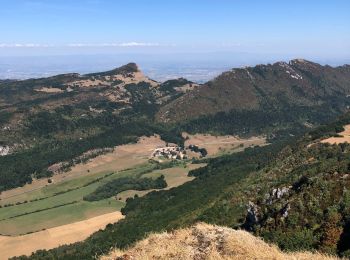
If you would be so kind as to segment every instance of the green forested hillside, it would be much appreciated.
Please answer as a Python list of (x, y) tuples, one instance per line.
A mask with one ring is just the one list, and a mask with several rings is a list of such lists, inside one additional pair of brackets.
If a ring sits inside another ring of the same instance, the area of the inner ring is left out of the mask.
[[(137, 141), (140, 136), (158, 134), (167, 142), (182, 143), (181, 134), (167, 125), (155, 123), (153, 119), (154, 113), (170, 94), (162, 91), (161, 83), (151, 83), (159, 85), (152, 86), (148, 78), (143, 77), (135, 64), (129, 64), (120, 68), (107, 72), (84, 75), (74, 74), (60, 75), (48, 78), (26, 80), (22, 81), (5, 81), (0, 83), (0, 149), (7, 146), (11, 152), (5, 156), (0, 156), (0, 192), (12, 188), (31, 182), (32, 177), (44, 177), (54, 174), (47, 169), (51, 165), (61, 162), (71, 163), (73, 159), (90, 150), (109, 147)], [(187, 82), (173, 80), (172, 87), (181, 86)], [(177, 96), (182, 94), (175, 91)]]
[[(178, 98), (162, 107), (157, 114), (157, 120), (164, 122), (180, 122), (184, 120), (190, 120), (204, 115), (214, 115), (220, 112), (263, 111), (283, 111), (286, 106), (299, 109), (303, 108), (316, 109), (321, 106), (326, 107), (332, 110), (344, 111), (349, 104), (348, 97), (350, 93), (350, 66), (346, 65), (338, 67), (323, 66), (306, 60), (297, 59), (289, 62), (278, 62), (273, 64), (263, 65), (258, 65), (254, 67), (236, 68), (223, 73), (214, 79), (208, 82), (201, 87)], [(288, 112), (283, 115), (287, 116)]]
[[(9, 150), (9, 155), (0, 156), (0, 191), (23, 185), (31, 181), (32, 177), (51, 176), (48, 166), (64, 161), (69, 162), (88, 150), (109, 147), (137, 140), (140, 136), (158, 133), (168, 142), (182, 143), (181, 132), (197, 133), (230, 134), (243, 136), (266, 135), (271, 142), (294, 135), (298, 135), (329, 120), (345, 111), (350, 102), (348, 97), (349, 87), (348, 82), (349, 66), (333, 68), (306, 61), (291, 61), (290, 64), (280, 63), (266, 66), (260, 65), (253, 68), (239, 69), (224, 73), (202, 87), (184, 79), (171, 80), (161, 83), (153, 81), (144, 76), (135, 63), (131, 63), (110, 71), (84, 75), (74, 74), (66, 74), (45, 78), (20, 81), (0, 81), (0, 149), (4, 147)], [(173, 120), (180, 113), (186, 113), (185, 117), (180, 117), (181, 121)], [(241, 99), (239, 93), (250, 100)], [(245, 109), (245, 105), (255, 109)], [(163, 115), (166, 120), (160, 120)], [(297, 80), (295, 74), (300, 76)], [(238, 87), (242, 92), (237, 92)]]
[(350, 167), (350, 144), (332, 145), (319, 143), (318, 140), (334, 135), (342, 130), (342, 125), (350, 123), (350, 114), (346, 114), (338, 121), (304, 135), (299, 141), (292, 139), (287, 142), (277, 142), (265, 147), (248, 148), (244, 152), (209, 160), (207, 167), (194, 170), (190, 174), (198, 177), (194, 180), (172, 190), (149, 193), (145, 197), (128, 200), (126, 207), (122, 211), (127, 217), (118, 223), (108, 226), (106, 230), (98, 232), (85, 241), (46, 252), (37, 252), (32, 258), (55, 258), (74, 259), (81, 258), (88, 259), (97, 254), (108, 251), (112, 246), (125, 247), (142, 238), (149, 232), (168, 230), (189, 225), (197, 221), (203, 221), (238, 228), (244, 228), (278, 244), (283, 250), (317, 250), (333, 254), (349, 256), (349, 246), (347, 242), (349, 237), (350, 206), (349, 201), (350, 178), (348, 178)]

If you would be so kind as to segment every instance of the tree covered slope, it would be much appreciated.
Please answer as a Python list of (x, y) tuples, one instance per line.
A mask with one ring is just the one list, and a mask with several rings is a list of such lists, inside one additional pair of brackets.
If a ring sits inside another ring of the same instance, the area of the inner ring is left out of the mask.
[(161, 108), (157, 115), (157, 120), (165, 122), (180, 122), (184, 120), (188, 120), (205, 115), (214, 115), (219, 112), (262, 111), (276, 112), (291, 107), (298, 107), (315, 108), (324, 106), (329, 109), (340, 110), (344, 111), (349, 104), (348, 97), (350, 93), (350, 66), (347, 65), (339, 67), (322, 66), (316, 63), (304, 60), (299, 59), (288, 62), (290, 63), (281, 62), (265, 65), (258, 65), (254, 67), (238, 68), (223, 73), (214, 79), (208, 82), (201, 87), (180, 97)]
[(20, 186), (32, 181), (33, 176), (37, 178), (53, 175), (47, 168), (56, 163), (71, 160), (90, 150), (116, 146), (122, 144), (136, 141), (138, 137), (158, 133), (166, 140), (170, 142), (181, 142), (180, 134), (172, 133), (167, 126), (153, 122), (153, 116), (161, 105), (176, 97), (183, 95), (183, 91), (178, 91), (174, 88), (180, 88), (190, 83), (182, 79), (161, 83), (154, 81), (144, 76), (134, 62), (107, 72), (83, 75), (75, 74), (67, 74), (46, 78), (17, 81), (6, 81), (0, 82), (0, 191)]
[(350, 180), (349, 176), (350, 144), (330, 145), (319, 141), (341, 132), (344, 125), (350, 124), (350, 115), (347, 114), (335, 122), (310, 132), (297, 141), (295, 139), (288, 142), (277, 142), (265, 147), (248, 148), (243, 152), (211, 159), (206, 167), (190, 172), (196, 179), (179, 187), (166, 191), (153, 192), (143, 197), (130, 200), (122, 211), (126, 218), (115, 224), (111, 224), (103, 231), (97, 232), (84, 242), (34, 254), (33, 259), (63, 258), (68, 259), (91, 259), (95, 254), (106, 253), (113, 247), (124, 248), (143, 238), (147, 233), (174, 229), (191, 225), (199, 221), (228, 226), (234, 228), (244, 228), (277, 244), (284, 250), (314, 250), (349, 257), (349, 232), (350, 210), (349, 198)]

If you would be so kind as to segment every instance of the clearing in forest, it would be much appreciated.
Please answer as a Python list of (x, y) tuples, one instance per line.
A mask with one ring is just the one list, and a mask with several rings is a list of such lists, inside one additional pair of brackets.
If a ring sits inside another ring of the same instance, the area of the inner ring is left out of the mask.
[(266, 137), (259, 136), (247, 138), (242, 138), (235, 136), (230, 135), (220, 136), (216, 136), (209, 134), (196, 134), (192, 135), (184, 132), (182, 135), (186, 139), (185, 144), (186, 148), (190, 145), (195, 145), (201, 148), (205, 148), (207, 151), (209, 156), (213, 156), (222, 153), (236, 151), (240, 151), (248, 147), (255, 146), (259, 146), (266, 145)]
[[(142, 177), (154, 178), (158, 178), (159, 176), (164, 175), (166, 181), (168, 186), (163, 190), (167, 190), (172, 188), (177, 187), (187, 182), (192, 181), (195, 177), (188, 176), (188, 172), (195, 169), (206, 166), (205, 162), (200, 164), (186, 164), (186, 167), (176, 167), (160, 170), (156, 170), (149, 173), (143, 175)], [(118, 200), (125, 202), (127, 198), (133, 197), (137, 194), (140, 198), (141, 197), (152, 191), (157, 189), (153, 189), (149, 190), (141, 191), (131, 190), (123, 191), (116, 196)]]
[(322, 140), (321, 143), (338, 144), (348, 142), (346, 143), (350, 143), (350, 125), (345, 125), (344, 128), (345, 130), (342, 132), (338, 133), (339, 136), (335, 137), (332, 137)]

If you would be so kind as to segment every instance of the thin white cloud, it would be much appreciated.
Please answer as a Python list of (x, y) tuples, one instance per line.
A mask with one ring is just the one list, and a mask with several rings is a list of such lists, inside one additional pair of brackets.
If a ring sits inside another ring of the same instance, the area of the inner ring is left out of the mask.
[(13, 43), (15, 44), (0, 43), (0, 48), (40, 48), (59, 47), (73, 47), (77, 48), (86, 47), (147, 47), (168, 46), (173, 46), (171, 45), (162, 45), (158, 43), (133, 42), (126, 42), (124, 43), (72, 43), (59, 45), (49, 44), (24, 43)]
[(54, 47), (54, 45), (44, 44), (27, 43), (24, 44), (20, 43), (10, 44), (0, 43), (0, 48), (41, 48)]
[(121, 43), (120, 46), (123, 47), (128, 47), (143, 46), (158, 46), (161, 44), (155, 43), (147, 43), (133, 42), (129, 42), (127, 43)]

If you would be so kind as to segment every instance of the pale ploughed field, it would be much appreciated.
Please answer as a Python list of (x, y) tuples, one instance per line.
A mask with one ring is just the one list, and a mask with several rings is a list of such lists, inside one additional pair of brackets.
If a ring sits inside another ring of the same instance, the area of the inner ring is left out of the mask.
[(12, 237), (4, 236), (0, 236), (0, 260), (7, 259), (15, 255), (28, 255), (35, 251), (43, 248), (50, 249), (57, 247), (61, 245), (68, 244), (83, 240), (85, 239), (94, 232), (105, 228), (107, 224), (116, 222), (124, 217), (118, 210), (117, 212), (109, 213), (85, 220), (45, 230), (21, 236)]
[(241, 151), (248, 147), (257, 146), (261, 146), (266, 145), (266, 138), (262, 136), (252, 137), (246, 139), (235, 136), (230, 135), (220, 136), (216, 136), (209, 134), (197, 134), (193, 135), (186, 133), (182, 133), (183, 137), (187, 139), (185, 142), (185, 147), (191, 144), (207, 150), (209, 156), (213, 156), (222, 153), (236, 152)]

